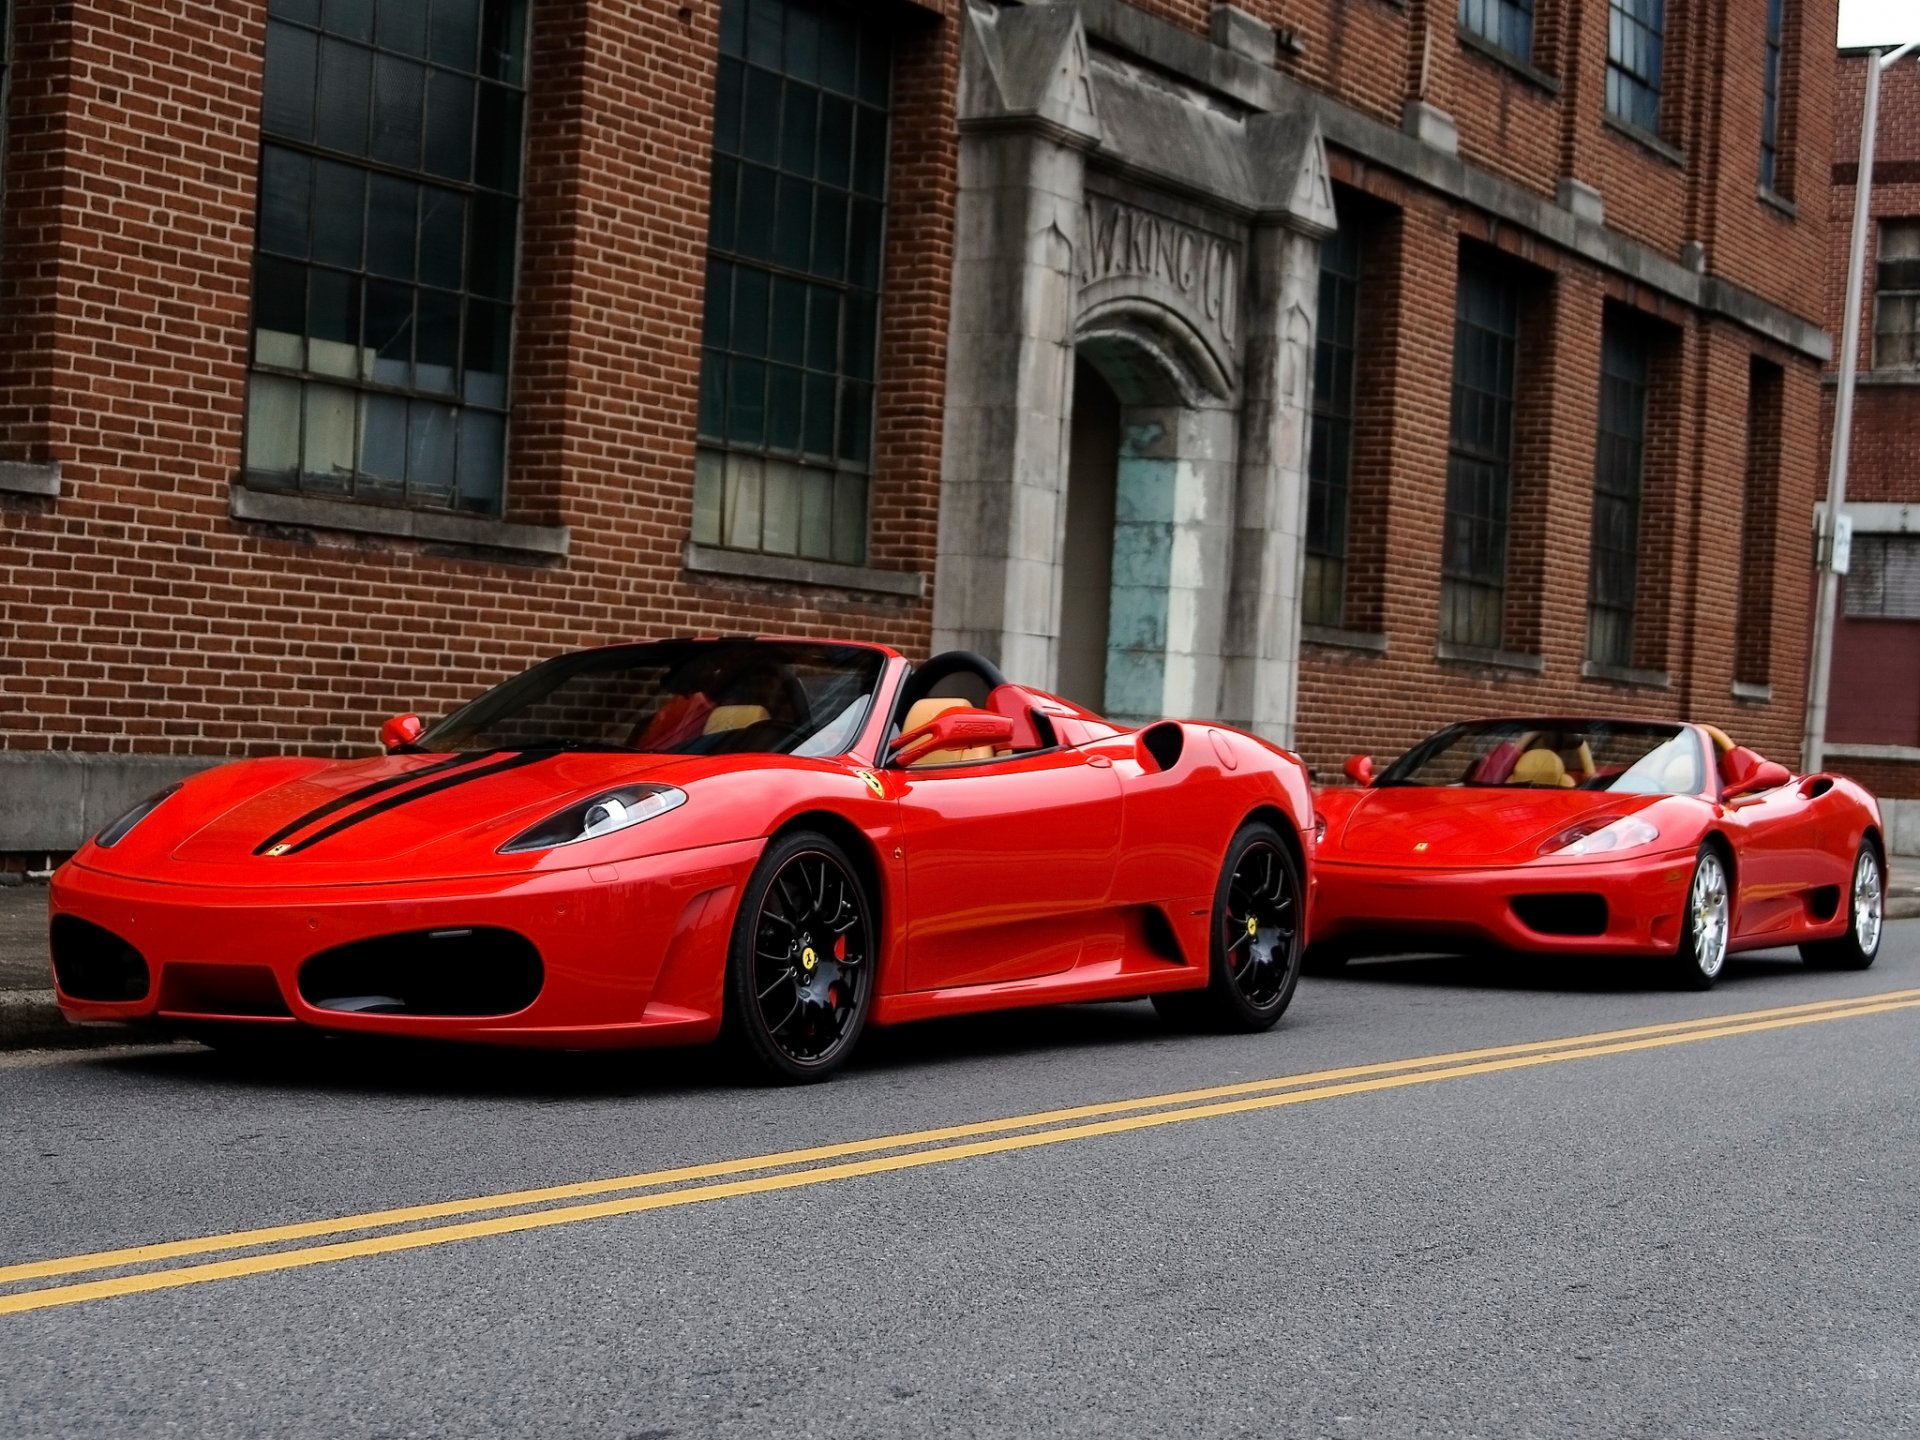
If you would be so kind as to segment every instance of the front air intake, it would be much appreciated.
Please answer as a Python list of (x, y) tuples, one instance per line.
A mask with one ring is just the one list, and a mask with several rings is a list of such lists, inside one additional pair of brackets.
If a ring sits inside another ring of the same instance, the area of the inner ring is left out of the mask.
[(536, 947), (523, 936), (502, 928), (462, 927), (388, 935), (344, 945), (312, 957), (301, 967), (298, 983), (301, 997), (314, 1008), (350, 1013), (454, 1017), (504, 1016), (523, 1010), (540, 994), (544, 967)]
[(103, 927), (70, 915), (54, 917), (49, 936), (55, 977), (61, 991), (73, 999), (97, 1002), (131, 1002), (145, 999), (151, 982), (147, 961), (133, 945)]
[(1516, 897), (1511, 902), (1511, 908), (1522, 924), (1539, 934), (1566, 936), (1596, 936), (1604, 934), (1610, 921), (1606, 900), (1598, 894), (1569, 893), (1565, 894), (1544, 894)]

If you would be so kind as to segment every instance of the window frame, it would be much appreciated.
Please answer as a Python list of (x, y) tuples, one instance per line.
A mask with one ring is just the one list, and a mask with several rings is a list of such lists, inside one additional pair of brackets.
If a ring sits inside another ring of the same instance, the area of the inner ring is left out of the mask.
[[(1354, 214), (1343, 214), (1335, 234), (1321, 240), (1313, 391), (1310, 419), (1307, 520), (1304, 541), (1302, 620), (1306, 624), (1338, 629), (1345, 624), (1345, 592), (1349, 550), (1357, 393), (1360, 294), (1365, 238), (1363, 222)], [(1329, 324), (1329, 311), (1344, 324)], [(1316, 535), (1316, 514), (1322, 522)]]
[(1651, 337), (1630, 322), (1610, 316), (1603, 323), (1601, 368), (1590, 530), (1586, 657), (1593, 664), (1623, 669), (1633, 667), (1640, 577), (1639, 542), (1645, 495), (1649, 418), (1654, 356)]
[[(313, 37), (315, 59), (310, 101), (316, 133), (296, 137), (270, 130), (264, 106), (272, 81), (263, 67), (247, 358), (248, 387), (241, 470), (243, 484), (263, 492), (366, 506), (498, 520), (506, 515), (530, 145), (536, 0), (518, 0), (517, 81), (487, 76), (488, 0), (480, 0), (474, 12), (475, 58), (470, 70), (435, 58), (429, 18), (421, 21), (425, 39), (419, 53), (383, 46), (372, 9), (364, 37), (323, 28), (328, 16), (316, 0), (314, 20), (282, 12), (282, 0), (268, 0), (268, 22)], [(362, 352), (358, 367), (366, 364), (371, 293), (378, 285), (409, 290), (415, 307), (405, 327), (409, 335), (409, 383), (398, 384), (361, 373), (332, 373), (312, 366), (310, 298), (316, 272), (343, 278), (356, 294), (358, 341), (337, 342)], [(324, 98), (320, 50), (329, 40), (367, 55), (367, 154), (326, 145), (316, 130)], [(421, 152), (416, 166), (375, 158), (381, 58), (420, 67)], [(353, 468), (340, 486), (318, 485), (306, 466), (310, 390), (317, 385), (352, 397)], [(260, 357), (263, 264), (298, 267), (308, 288), (303, 296), (302, 366), (263, 361)], [(305, 162), (313, 189), (308, 201), (308, 254), (300, 258), (267, 249), (270, 151)], [(334, 263), (313, 254), (321, 223), (318, 180), (322, 166), (356, 172), (363, 207), (356, 265)], [(470, 82), (472, 97), (465, 179), (456, 179), (427, 168), (433, 85), (436, 74)], [(375, 191), (382, 180), (414, 186), (413, 275), (403, 279), (377, 272), (372, 256)], [(291, 471), (264, 469), (252, 464), (257, 378), (295, 387), (299, 407)], [(427, 202), (435, 191), (459, 196), (462, 207), (458, 288), (432, 284), (422, 275)], [(454, 303), (456, 318), (448, 389), (434, 389), (418, 383), (420, 298), (430, 292)], [(444, 498), (414, 489), (412, 407), (416, 404), (443, 408), (451, 454)], [(503, 331), (498, 404), (466, 397), (473, 306), (498, 310)], [(395, 400), (407, 408), (401, 480), (363, 470), (369, 399)], [(511, 189), (488, 183), (481, 174), (486, 151), (483, 96), (490, 87), (518, 101), (518, 119), (511, 149), (497, 152), (513, 168)], [(477, 211), (488, 202), (512, 208), (508, 233), (498, 237), (499, 294), (487, 293), (475, 284)], [(461, 463), (468, 414), (496, 419), (498, 440), (484, 488), (472, 487)], [(511, 16), (517, 0), (502, 0)]]
[(1764, 192), (1785, 196), (1785, 191), (1780, 184), (1784, 126), (1782, 113), (1786, 8), (1788, 0), (1765, 0), (1766, 6), (1763, 58), (1760, 173), (1758, 183)]
[[(1458, 28), (1502, 52), (1530, 66), (1533, 62), (1534, 29), (1536, 20), (1535, 0), (1458, 0), (1456, 15)], [(1519, 44), (1509, 43), (1509, 27), (1516, 27), (1522, 32)]]
[[(1458, 269), (1442, 544), (1439, 638), (1444, 643), (1497, 652), (1504, 646), (1509, 572), (1522, 296), (1518, 279), (1496, 272), (1490, 258), (1463, 257)], [(1469, 368), (1476, 359), (1491, 362), (1492, 386), (1477, 383)], [(1477, 436), (1463, 428), (1471, 407), (1478, 410)], [(1483, 318), (1471, 313), (1475, 299), (1485, 302)], [(1486, 322), (1505, 320), (1503, 330)]]
[[(1910, 532), (1867, 532), (1854, 535), (1849, 570), (1843, 589), (1842, 614), (1845, 619), (1869, 622), (1920, 623), (1920, 536)], [(1896, 552), (1899, 558), (1901, 588), (1895, 602), (1899, 608), (1889, 608), (1887, 574)], [(1870, 575), (1877, 576), (1873, 605), (1869, 609), (1860, 593), (1860, 579)], [(1878, 557), (1877, 565), (1865, 564), (1869, 557)]]
[[(1608, 0), (1608, 41), (1605, 102), (1607, 113), (1615, 120), (1643, 133), (1662, 137), (1662, 120), (1666, 110), (1664, 76), (1666, 0)], [(1642, 107), (1624, 104), (1629, 97), (1651, 96), (1650, 114), (1642, 114)], [(1628, 38), (1638, 39), (1638, 47), (1629, 48)]]
[[(1878, 219), (1876, 232), (1871, 368), (1877, 372), (1912, 372), (1920, 369), (1920, 217), (1889, 216)], [(1889, 330), (1881, 319), (1890, 302), (1906, 307), (1907, 323), (1903, 331)], [(1904, 333), (1907, 357), (1895, 361), (1885, 355), (1885, 338)], [(1903, 248), (1912, 252), (1888, 257), (1890, 230), (1911, 237)]]
[[(844, 0), (725, 0), (716, 61), (716, 105), (709, 179), (712, 196), (706, 245), (692, 542), (735, 553), (858, 566), (870, 560), (886, 304), (885, 282), (898, 103), (899, 34), (885, 19)], [(781, 256), (778, 231), (754, 254), (738, 242), (748, 184), (757, 176), (771, 189), (772, 205), (804, 191), (810, 219), (806, 256)], [(834, 20), (853, 30), (852, 78), (843, 87), (795, 63), (793, 16), (806, 15), (819, 33)], [(770, 152), (751, 153), (747, 114), (756, 78), (772, 88), (779, 110)], [(765, 339), (757, 352), (738, 346), (741, 279), (765, 289)], [(735, 433), (736, 377), (742, 369), (759, 372), (758, 440)], [(787, 144), (794, 92), (804, 90), (812, 106), (812, 158), (802, 170)], [(837, 272), (820, 269), (821, 196), (845, 207)], [(849, 114), (844, 182), (827, 173), (826, 117), (832, 104), (842, 104)], [(821, 295), (832, 295), (832, 367), (818, 364), (814, 330)], [(754, 27), (767, 9), (780, 15), (779, 55), (754, 55)], [(822, 384), (831, 387), (827, 449), (811, 448), (809, 431)], [(781, 355), (781, 297), (799, 297), (801, 333)], [(776, 418), (776, 384), (791, 388), (790, 446), (770, 433)], [(737, 120), (724, 114), (728, 66), (738, 70)], [(715, 300), (722, 277), (728, 287), (725, 335), (716, 335)], [(875, 157), (877, 187), (862, 188), (862, 150)], [(871, 316), (869, 335), (853, 334), (861, 310)], [(871, 235), (858, 227), (865, 206)], [(870, 47), (883, 53), (870, 70)], [(858, 271), (869, 260), (871, 283)], [(865, 140), (877, 122), (878, 142)], [(720, 196), (733, 187), (724, 213)]]

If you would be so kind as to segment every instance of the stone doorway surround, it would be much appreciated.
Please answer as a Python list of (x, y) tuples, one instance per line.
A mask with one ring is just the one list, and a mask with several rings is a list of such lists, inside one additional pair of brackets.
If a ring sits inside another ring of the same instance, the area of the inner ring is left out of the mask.
[(1076, 352), (1099, 369), (1125, 406), (1108, 664), (1108, 709), (1118, 718), (1214, 715), (1284, 744), (1292, 740), (1298, 661), (1299, 601), (1319, 243), (1336, 225), (1323, 141), (1311, 115), (1251, 112), (1114, 52), (1092, 50), (1072, 0), (1000, 9), (974, 1), (966, 11), (960, 94), (960, 169), (934, 647), (977, 649), (1026, 682), (1051, 687), (1058, 672), (1073, 364)]

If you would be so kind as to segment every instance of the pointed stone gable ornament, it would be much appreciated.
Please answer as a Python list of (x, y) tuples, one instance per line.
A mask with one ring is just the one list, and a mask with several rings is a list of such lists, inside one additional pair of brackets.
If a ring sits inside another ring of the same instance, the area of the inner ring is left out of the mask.
[(1294, 228), (1323, 237), (1338, 229), (1323, 137), (1317, 119), (1308, 112), (1262, 114), (1251, 117), (1248, 123), (1249, 149), (1255, 164), (1258, 206), (1263, 214), (1287, 220)]
[(959, 101), (961, 122), (1016, 120), (1037, 122), (1066, 142), (1087, 146), (1097, 145), (1102, 136), (1085, 33), (1076, 10), (1069, 6), (1025, 6), (1002, 9), (969, 3), (966, 15), (965, 57)]

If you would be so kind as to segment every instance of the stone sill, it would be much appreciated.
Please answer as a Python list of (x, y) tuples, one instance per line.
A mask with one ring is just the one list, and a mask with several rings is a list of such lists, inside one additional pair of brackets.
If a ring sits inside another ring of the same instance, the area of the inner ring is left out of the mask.
[(731, 550), (689, 541), (684, 549), (684, 568), (695, 575), (714, 575), (753, 580), (823, 587), (871, 594), (920, 599), (925, 595), (925, 576), (917, 572), (904, 572), (756, 552)]
[(402, 509), (256, 489), (237, 483), (231, 491), (230, 514), (236, 519), (274, 525), (386, 536), (550, 559), (566, 557), (570, 549), (570, 531), (564, 526), (539, 526), (445, 512)]
[(61, 492), (61, 469), (57, 463), (0, 462), (0, 493), (30, 496), (38, 498), (58, 498)]
[(1756, 191), (1757, 197), (1760, 202), (1778, 212), (1786, 218), (1797, 221), (1799, 217), (1799, 207), (1791, 200), (1764, 186), (1759, 186)]
[(1304, 624), (1301, 633), (1302, 644), (1380, 654), (1385, 654), (1388, 649), (1388, 637), (1382, 633), (1356, 631), (1343, 628)]
[(1920, 763), (1920, 746), (1864, 744), (1842, 744), (1828, 743), (1823, 748), (1825, 756), (1861, 760), (1879, 760), (1909, 763)]
[(1603, 124), (1618, 135), (1636, 144), (1670, 165), (1684, 168), (1687, 160), (1686, 152), (1654, 134), (1609, 113), (1603, 116)]
[(1772, 687), (1767, 684), (1757, 684), (1746, 682), (1736, 681), (1731, 684), (1731, 696), (1737, 702), (1748, 704), (1771, 704), (1773, 697)]
[(1641, 688), (1667, 689), (1671, 687), (1670, 675), (1666, 672), (1605, 664), (1589, 660), (1583, 662), (1581, 672), (1582, 678), (1618, 685)]
[(1518, 78), (1551, 96), (1557, 97), (1562, 92), (1562, 84), (1558, 79), (1536, 68), (1532, 64), (1463, 26), (1457, 28), (1457, 37), (1464, 48), (1502, 67)]
[(1442, 641), (1436, 645), (1434, 653), (1436, 659), (1446, 663), (1506, 669), (1536, 674), (1544, 673), (1544, 660), (1542, 656)]

